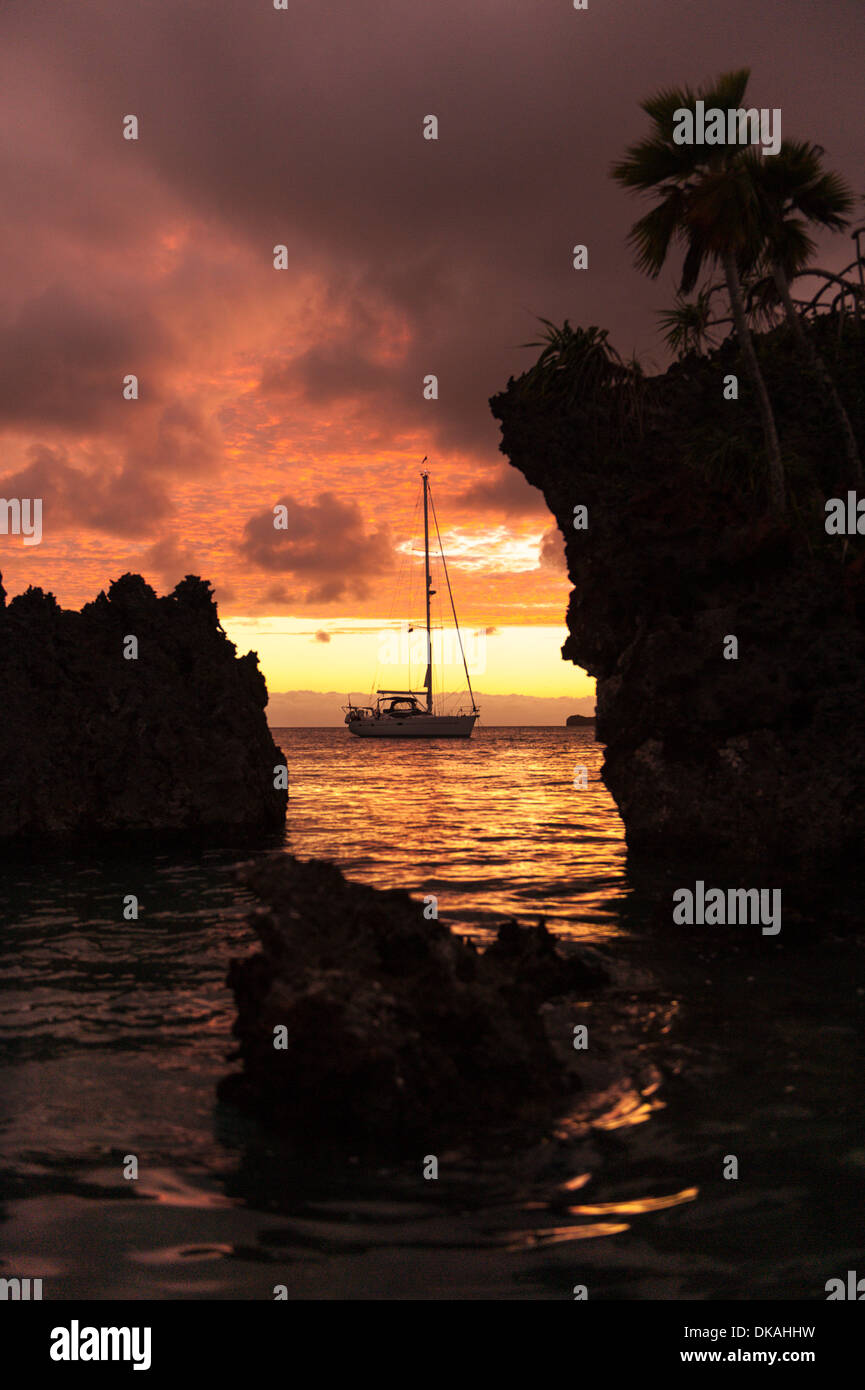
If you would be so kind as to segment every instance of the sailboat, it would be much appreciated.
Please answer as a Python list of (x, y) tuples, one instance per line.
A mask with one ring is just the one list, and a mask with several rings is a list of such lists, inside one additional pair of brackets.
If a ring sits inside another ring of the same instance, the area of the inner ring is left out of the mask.
[(480, 711), (475, 702), (461, 638), (434, 506), (433, 511), (440, 552), (471, 701), (471, 711), (461, 709), (453, 713), (436, 712), (433, 700), (433, 671), (431, 629), (431, 599), (435, 592), (431, 584), (429, 533), (429, 509), (432, 501), (429, 484), (429, 473), (421, 472), (423, 483), (424, 547), (425, 554), (426, 672), (423, 691), (378, 689), (374, 704), (367, 706), (344, 705), (346, 723), (351, 734), (364, 738), (470, 738)]

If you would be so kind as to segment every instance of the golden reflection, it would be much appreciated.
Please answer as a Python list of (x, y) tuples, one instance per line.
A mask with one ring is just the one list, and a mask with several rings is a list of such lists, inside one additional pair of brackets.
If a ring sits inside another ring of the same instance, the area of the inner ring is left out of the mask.
[(506, 1250), (515, 1251), (592, 1238), (614, 1235), (630, 1230), (629, 1223), (595, 1223), (593, 1224), (544, 1228), (534, 1231), (508, 1233)]
[(561, 1185), (561, 1190), (566, 1191), (575, 1191), (585, 1186), (591, 1180), (591, 1173), (584, 1173), (569, 1180)]
[[(506, 1249), (513, 1251), (618, 1234), (630, 1229), (630, 1222), (608, 1220), (562, 1226), (541, 1227), (521, 1232), (509, 1232), (505, 1234)], [(675, 1207), (695, 1200), (700, 1190), (696, 1187), (690, 1187), (668, 1196), (636, 1198), (610, 1202), (575, 1205), (565, 1208), (567, 1215), (585, 1217), (619, 1217), (640, 1215)], [(591, 1179), (591, 1173), (579, 1175), (561, 1184), (559, 1191), (572, 1191), (580, 1189)], [(524, 1211), (536, 1210), (546, 1204), (535, 1202), (525, 1203)]]
[(626, 1079), (618, 1084), (580, 1099), (572, 1112), (559, 1120), (556, 1129), (556, 1136), (564, 1141), (583, 1137), (594, 1129), (608, 1131), (644, 1123), (658, 1110), (665, 1108), (665, 1103), (659, 1099), (646, 1099), (646, 1092), (639, 1090)]
[(640, 1094), (635, 1091), (630, 1091), (621, 1096), (619, 1100), (606, 1115), (593, 1121), (593, 1127), (604, 1130), (613, 1130), (645, 1123), (654, 1112), (665, 1107), (665, 1103), (661, 1101), (643, 1101)]
[(136, 1185), (136, 1195), (142, 1199), (153, 1200), (161, 1205), (188, 1208), (225, 1208), (240, 1205), (240, 1199), (231, 1198), (215, 1190), (206, 1190), (184, 1180), (181, 1175), (165, 1170), (154, 1169), (149, 1171), (146, 1178)]
[[(289, 846), (301, 858), (319, 857), (336, 861), (353, 879), (405, 889), (419, 897), (429, 891), (438, 893), (443, 920), (483, 946), (492, 940), (503, 916), (533, 923), (541, 915), (554, 934), (576, 942), (602, 942), (621, 936), (625, 849), (622, 827), (615, 804), (599, 777), (604, 751), (591, 737), (573, 729), (498, 729), (480, 724), (468, 748), (446, 747), (446, 741), (404, 747), (401, 740), (354, 740), (342, 729), (327, 731), (279, 728), (275, 734), (293, 772), (288, 816)], [(576, 791), (572, 781), (577, 763), (588, 767), (589, 788)], [(357, 814), (345, 819), (347, 798)], [(371, 843), (369, 824), (377, 827)]]
[(632, 1215), (674, 1207), (694, 1200), (698, 1194), (699, 1188), (692, 1187), (667, 1197), (637, 1199), (625, 1201), (574, 1206), (567, 1209), (569, 1215)]

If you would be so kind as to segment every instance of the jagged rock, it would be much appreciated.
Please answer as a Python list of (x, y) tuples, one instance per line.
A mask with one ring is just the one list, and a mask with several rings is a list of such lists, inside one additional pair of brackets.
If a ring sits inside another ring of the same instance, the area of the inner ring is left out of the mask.
[(569, 727), (595, 725), (595, 715), (587, 716), (579, 714), (574, 714), (567, 717), (565, 725)]
[[(161, 599), (138, 575), (124, 575), (79, 612), (61, 609), (52, 595), (33, 587), (0, 607), (0, 840), (54, 838), (108, 832), (279, 828), (284, 822), (288, 792), (274, 789), (274, 766), (284, 761), (270, 734), (264, 713), (268, 693), (254, 653), (240, 658), (222, 630), (208, 582), (190, 575)], [(138, 659), (124, 659), (125, 640), (132, 635), (138, 640)]]
[(577, 1082), (556, 1057), (544, 1030), (540, 1004), (554, 996), (592, 991), (603, 976), (602, 967), (579, 957), (564, 958), (542, 925), (530, 930), (507, 923), (485, 955), (423, 914), (423, 906), (402, 891), (384, 892), (346, 880), (334, 865), (281, 855), (249, 867), (244, 879), (266, 905), (250, 917), (264, 951), (231, 964), (227, 981), (235, 992), (238, 1014), (235, 1029), (244, 1071), (224, 1078), (219, 1094), (305, 1142), (348, 1139), (390, 1148), (420, 1142), (435, 1144), (493, 1125), (549, 1114)]
[[(825, 535), (824, 498), (846, 495), (843, 455), (822, 391), (805, 373), (782, 329), (758, 344), (785, 454), (791, 500), (786, 518), (774, 523), (767, 515), (760, 425), (749, 389), (735, 405), (722, 399), (724, 373), (742, 371), (732, 343), (703, 358), (692, 357), (642, 385), (632, 417), (624, 426), (612, 391), (584, 399), (553, 376), (541, 392), (528, 376), (513, 381), (490, 404), (502, 427), (502, 450), (531, 483), (542, 490), (564, 538), (571, 591), (563, 655), (597, 678), (597, 738), (606, 745), (603, 776), (621, 812), (630, 851), (698, 853), (712, 859), (785, 863), (806, 874), (823, 860), (859, 859), (865, 798), (865, 541)], [(865, 334), (839, 342), (832, 321), (814, 329), (846, 404), (865, 451)], [(738, 660), (723, 659), (726, 636), (738, 638)], [(574, 530), (574, 507), (588, 507), (588, 526)]]

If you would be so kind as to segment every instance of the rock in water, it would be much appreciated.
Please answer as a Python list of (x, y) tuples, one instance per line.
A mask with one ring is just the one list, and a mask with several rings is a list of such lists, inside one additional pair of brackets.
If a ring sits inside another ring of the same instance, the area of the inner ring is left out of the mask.
[(58, 838), (107, 832), (277, 829), (284, 824), (288, 792), (274, 788), (274, 767), (285, 762), (265, 722), (266, 686), (254, 652), (240, 658), (222, 630), (208, 582), (189, 575), (162, 599), (138, 575), (126, 574), (79, 612), (61, 609), (52, 595), (32, 587), (6, 605), (0, 586), (0, 840)]
[[(530, 370), (490, 402), (502, 426), (502, 452), (544, 496), (564, 537), (571, 592), (563, 654), (597, 679), (597, 739), (606, 746), (603, 778), (617, 803), (633, 859), (680, 853), (731, 862), (733, 873), (776, 864), (806, 876), (832, 862), (859, 864), (865, 803), (865, 552), (860, 538), (826, 536), (824, 499), (842, 492), (843, 453), (828, 421), (825, 397), (804, 373), (787, 336), (776, 334), (760, 342), (761, 362), (788, 459), (790, 506), (779, 522), (767, 515), (761, 428), (753, 402), (740, 402), (734, 415), (721, 390), (724, 374), (740, 369), (734, 344), (672, 366), (664, 375), (612, 389), (590, 388), (576, 370)], [(827, 322), (808, 329), (820, 338), (865, 449), (865, 335), (851, 335), (839, 347)]]
[(256, 1113), (266, 1122), (305, 1142), (344, 1140), (390, 1148), (475, 1134), (484, 1126), (548, 1117), (576, 1082), (551, 1047), (542, 1022), (541, 1005), (549, 997), (591, 990), (602, 976), (602, 969), (582, 959), (562, 956), (543, 926), (527, 930), (508, 923), (485, 955), (423, 914), (423, 906), (403, 891), (381, 891), (346, 880), (334, 865), (280, 855), (247, 868), (244, 879), (266, 905), (250, 918), (264, 951), (231, 964), (228, 981), (235, 994), (239, 1014), (234, 1028), (244, 1069), (221, 1082), (219, 1096)]

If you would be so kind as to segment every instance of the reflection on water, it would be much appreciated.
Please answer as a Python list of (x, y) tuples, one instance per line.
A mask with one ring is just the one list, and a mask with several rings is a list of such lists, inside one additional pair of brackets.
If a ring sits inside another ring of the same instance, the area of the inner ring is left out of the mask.
[(691, 1188), (667, 1197), (638, 1199), (633, 1201), (624, 1201), (581, 1206), (572, 1206), (568, 1208), (569, 1214), (575, 1215), (638, 1214), (644, 1212), (660, 1210), (694, 1200), (698, 1192), (698, 1188)]
[[(471, 742), (375, 740), (342, 749), (343, 757), (321, 757), (322, 730), (275, 730), (291, 771), (291, 837), (302, 857), (334, 858), (353, 878), (439, 896), (439, 915), (461, 925), (470, 917), (472, 934), (487, 935), (475, 925), (490, 916), (512, 915), (528, 921), (542, 914), (564, 933), (600, 938), (617, 929), (615, 903), (622, 893), (625, 846), (618, 812), (599, 775), (604, 753), (585, 729), (486, 729), (479, 725)], [(577, 765), (587, 768), (587, 787), (573, 787)]]
[[(483, 730), (467, 745), (363, 743), (340, 729), (278, 733), (292, 773), (287, 847), (302, 857), (333, 857), (356, 879), (437, 895), (442, 918), (483, 938), (501, 915), (546, 919), (554, 931), (592, 943), (611, 963), (613, 986), (581, 1007), (591, 1044), (580, 1064), (586, 1085), (543, 1144), (483, 1157), (426, 1146), (439, 1157), (439, 1180), (423, 1181), (422, 1162), (372, 1167), (345, 1153), (311, 1163), (213, 1099), (216, 1082), (226, 1069), (233, 1009), (224, 979), (228, 959), (254, 945), (233, 873), (241, 848), (178, 853), (146, 849), (4, 868), (0, 893), (0, 1238), (3, 1274), (45, 1279), (45, 1298), (271, 1298), (278, 1283), (293, 1296), (323, 1298), (569, 1298), (584, 1283), (591, 1298), (822, 1298), (825, 1280), (855, 1266), (863, 1168), (861, 1048), (864, 985), (860, 938), (823, 921), (796, 937), (671, 928), (666, 904), (628, 880), (620, 822), (597, 773), (602, 753), (583, 730)], [(138, 895), (140, 920), (123, 920), (123, 898)], [(739, 1156), (740, 1179), (723, 1179), (725, 1155)], [(573, 788), (575, 765), (588, 767), (588, 789)], [(129, 1154), (140, 1161), (137, 1181), (121, 1176)]]

